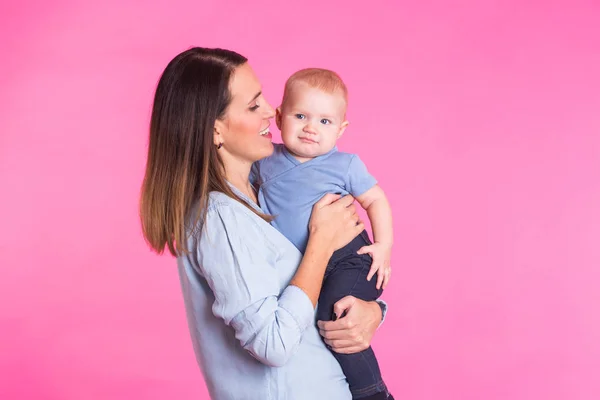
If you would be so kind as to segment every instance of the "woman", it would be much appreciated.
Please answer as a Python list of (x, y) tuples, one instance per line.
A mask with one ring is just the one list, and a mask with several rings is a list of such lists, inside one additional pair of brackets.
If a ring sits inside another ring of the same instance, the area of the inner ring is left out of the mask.
[[(307, 249), (304, 256), (282, 235), (268, 223), (273, 218), (261, 212), (255, 192), (248, 180), (251, 164), (273, 152), (269, 125), (274, 112), (262, 95), (260, 83), (244, 57), (228, 50), (194, 48), (180, 54), (169, 63), (157, 86), (151, 120), (148, 162), (142, 190), (141, 215), (145, 238), (155, 251), (162, 253), (166, 246), (177, 259), (193, 344), (212, 399), (351, 399), (350, 393), (339, 365), (325, 346), (314, 323), (314, 313), (327, 262), (334, 251), (348, 243), (364, 229), (352, 204), (354, 198), (327, 195), (314, 206)], [(380, 305), (348, 297), (336, 304), (335, 313), (346, 316), (335, 321), (319, 322), (321, 333), (334, 351), (352, 353), (366, 349), (381, 318)]]

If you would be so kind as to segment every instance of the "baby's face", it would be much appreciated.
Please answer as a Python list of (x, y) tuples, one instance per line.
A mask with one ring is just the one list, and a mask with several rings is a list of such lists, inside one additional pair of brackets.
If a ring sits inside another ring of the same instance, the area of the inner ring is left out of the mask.
[(324, 154), (331, 151), (348, 124), (345, 120), (346, 103), (342, 93), (327, 93), (317, 88), (313, 88), (302, 82), (296, 82), (292, 88), (285, 102), (277, 112), (277, 124), (281, 132), (283, 141), (287, 149), (302, 162)]

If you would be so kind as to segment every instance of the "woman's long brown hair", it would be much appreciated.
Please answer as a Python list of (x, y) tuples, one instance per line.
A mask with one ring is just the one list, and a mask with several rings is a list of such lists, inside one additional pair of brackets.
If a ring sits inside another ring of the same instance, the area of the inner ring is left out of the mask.
[[(263, 218), (269, 218), (257, 212), (231, 190), (225, 178), (223, 165), (213, 140), (215, 121), (223, 118), (231, 99), (229, 81), (235, 69), (246, 62), (246, 58), (232, 51), (219, 49), (192, 48), (178, 55), (168, 64), (157, 85), (151, 117), (147, 164), (141, 192), (140, 212), (143, 234), (150, 247), (160, 255), (167, 246), (173, 257), (188, 253), (187, 239), (194, 227), (205, 220), (209, 192), (214, 191), (221, 192), (241, 202)], [(190, 213), (197, 203), (198, 211), (192, 220)]]

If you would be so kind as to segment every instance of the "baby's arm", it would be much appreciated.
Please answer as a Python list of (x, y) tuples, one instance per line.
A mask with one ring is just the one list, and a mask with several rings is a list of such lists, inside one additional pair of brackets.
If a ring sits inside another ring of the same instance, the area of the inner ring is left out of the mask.
[(367, 279), (370, 280), (375, 273), (378, 272), (377, 288), (386, 287), (391, 275), (390, 262), (392, 243), (393, 245), (393, 234), (392, 215), (391, 208), (385, 194), (380, 186), (376, 185), (361, 195), (356, 197), (362, 207), (366, 210), (371, 223), (374, 239), (373, 245), (364, 247), (359, 250), (359, 254), (369, 253), (373, 259), (371, 270), (369, 272)]

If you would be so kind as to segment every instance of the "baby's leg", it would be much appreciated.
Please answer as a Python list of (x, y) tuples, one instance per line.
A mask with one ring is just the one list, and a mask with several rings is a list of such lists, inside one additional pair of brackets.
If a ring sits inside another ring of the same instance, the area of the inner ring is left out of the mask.
[[(347, 295), (352, 295), (363, 300), (370, 301), (376, 300), (383, 291), (376, 289), (376, 277), (372, 278), (370, 282), (366, 280), (372, 261), (371, 257), (367, 254), (363, 255), (356, 254), (357, 250), (366, 245), (370, 244), (367, 234), (364, 232), (345, 247), (335, 252), (329, 263), (320, 296), (317, 311), (318, 320), (332, 320), (333, 307), (336, 302)], [(361, 352), (353, 354), (341, 354), (332, 352), (340, 364), (349, 384), (353, 399), (387, 399), (387, 389), (382, 379), (377, 360), (371, 347)]]

